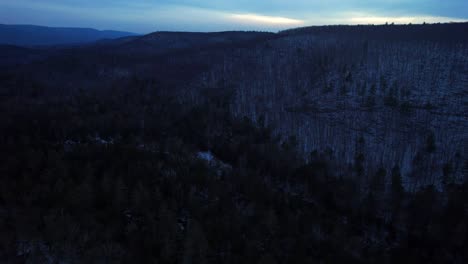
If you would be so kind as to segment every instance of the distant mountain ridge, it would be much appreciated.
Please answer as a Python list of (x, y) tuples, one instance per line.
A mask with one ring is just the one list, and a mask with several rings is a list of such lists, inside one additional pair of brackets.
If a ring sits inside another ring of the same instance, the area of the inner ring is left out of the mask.
[(82, 44), (95, 42), (99, 40), (108, 39), (114, 39), (138, 35), (134, 33), (109, 30), (102, 30), (104, 31), (88, 28), (82, 28), (50, 27), (30, 25), (10, 25), (0, 24), (0, 44), (23, 46), (54, 45)]
[(236, 31), (210, 32), (174, 32), (160, 31), (141, 36), (135, 38), (131, 38), (127, 41), (122, 41), (120, 48), (120, 51), (124, 52), (161, 54), (170, 51), (189, 49), (193, 49), (220, 46), (226, 47), (226, 45), (237, 45), (248, 42), (263, 41), (270, 38), (276, 34), (270, 32)]

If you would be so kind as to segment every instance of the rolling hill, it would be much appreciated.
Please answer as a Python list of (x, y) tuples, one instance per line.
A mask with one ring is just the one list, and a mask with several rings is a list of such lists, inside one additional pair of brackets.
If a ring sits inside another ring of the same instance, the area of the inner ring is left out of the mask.
[(79, 44), (90, 43), (104, 39), (113, 39), (137, 35), (129, 32), (112, 31), (108, 30), (103, 31), (87, 28), (63, 28), (47, 27), (31, 25), (8, 25), (0, 24), (0, 44), (5, 44), (21, 46), (53, 45), (60, 45)]

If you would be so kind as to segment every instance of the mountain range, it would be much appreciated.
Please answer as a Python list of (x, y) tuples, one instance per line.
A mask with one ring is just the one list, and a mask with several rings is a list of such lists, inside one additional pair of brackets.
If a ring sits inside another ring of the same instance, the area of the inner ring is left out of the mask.
[(108, 30), (103, 31), (89, 28), (76, 28), (54, 27), (49, 27), (30, 25), (10, 25), (0, 24), (0, 44), (5, 44), (23, 46), (59, 45), (65, 45), (91, 43), (103, 39), (114, 39), (124, 37), (138, 35), (133, 33)]

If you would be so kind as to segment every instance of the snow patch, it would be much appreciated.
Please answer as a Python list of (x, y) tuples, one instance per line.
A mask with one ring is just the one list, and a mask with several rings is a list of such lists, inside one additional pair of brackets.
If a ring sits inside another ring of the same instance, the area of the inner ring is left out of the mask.
[(210, 163), (216, 160), (215, 159), (215, 158), (213, 154), (209, 151), (205, 152), (198, 152), (197, 155), (198, 158), (206, 161)]
[(216, 173), (219, 177), (220, 176), (222, 175), (224, 171), (231, 170), (232, 166), (216, 158), (210, 151), (205, 151), (207, 152), (198, 152), (196, 155), (197, 158), (204, 161), (211, 167), (215, 169), (216, 169)]

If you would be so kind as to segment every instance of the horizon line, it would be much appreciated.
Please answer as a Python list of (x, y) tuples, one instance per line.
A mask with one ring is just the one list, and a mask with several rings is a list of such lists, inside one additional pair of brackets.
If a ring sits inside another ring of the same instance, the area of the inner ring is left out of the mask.
[(143, 33), (138, 33), (130, 31), (123, 30), (93, 27), (85, 26), (81, 27), (69, 26), (55, 26), (35, 24), (18, 24), (0, 23), (0, 26), (28, 26), (48, 28), (65, 29), (83, 29), (94, 30), (103, 32), (107, 31), (111, 31), (124, 33), (128, 33), (136, 35), (143, 35), (155, 33), (171, 33), (169, 32), (178, 33), (211, 33), (234, 32), (256, 32), (273, 33), (273, 34), (296, 29), (300, 29), (312, 27), (322, 27), (345, 26), (406, 26), (429, 25), (452, 24), (467, 24), (468, 20), (464, 21), (451, 21), (437, 22), (407, 23), (401, 23), (389, 21), (385, 23), (371, 23), (345, 24), (347, 23), (339, 24), (341, 23), (333, 24), (313, 24), (289, 28), (275, 31), (273, 30), (227, 30), (205, 31), (195, 31), (173, 30), (158, 30), (150, 31)]

